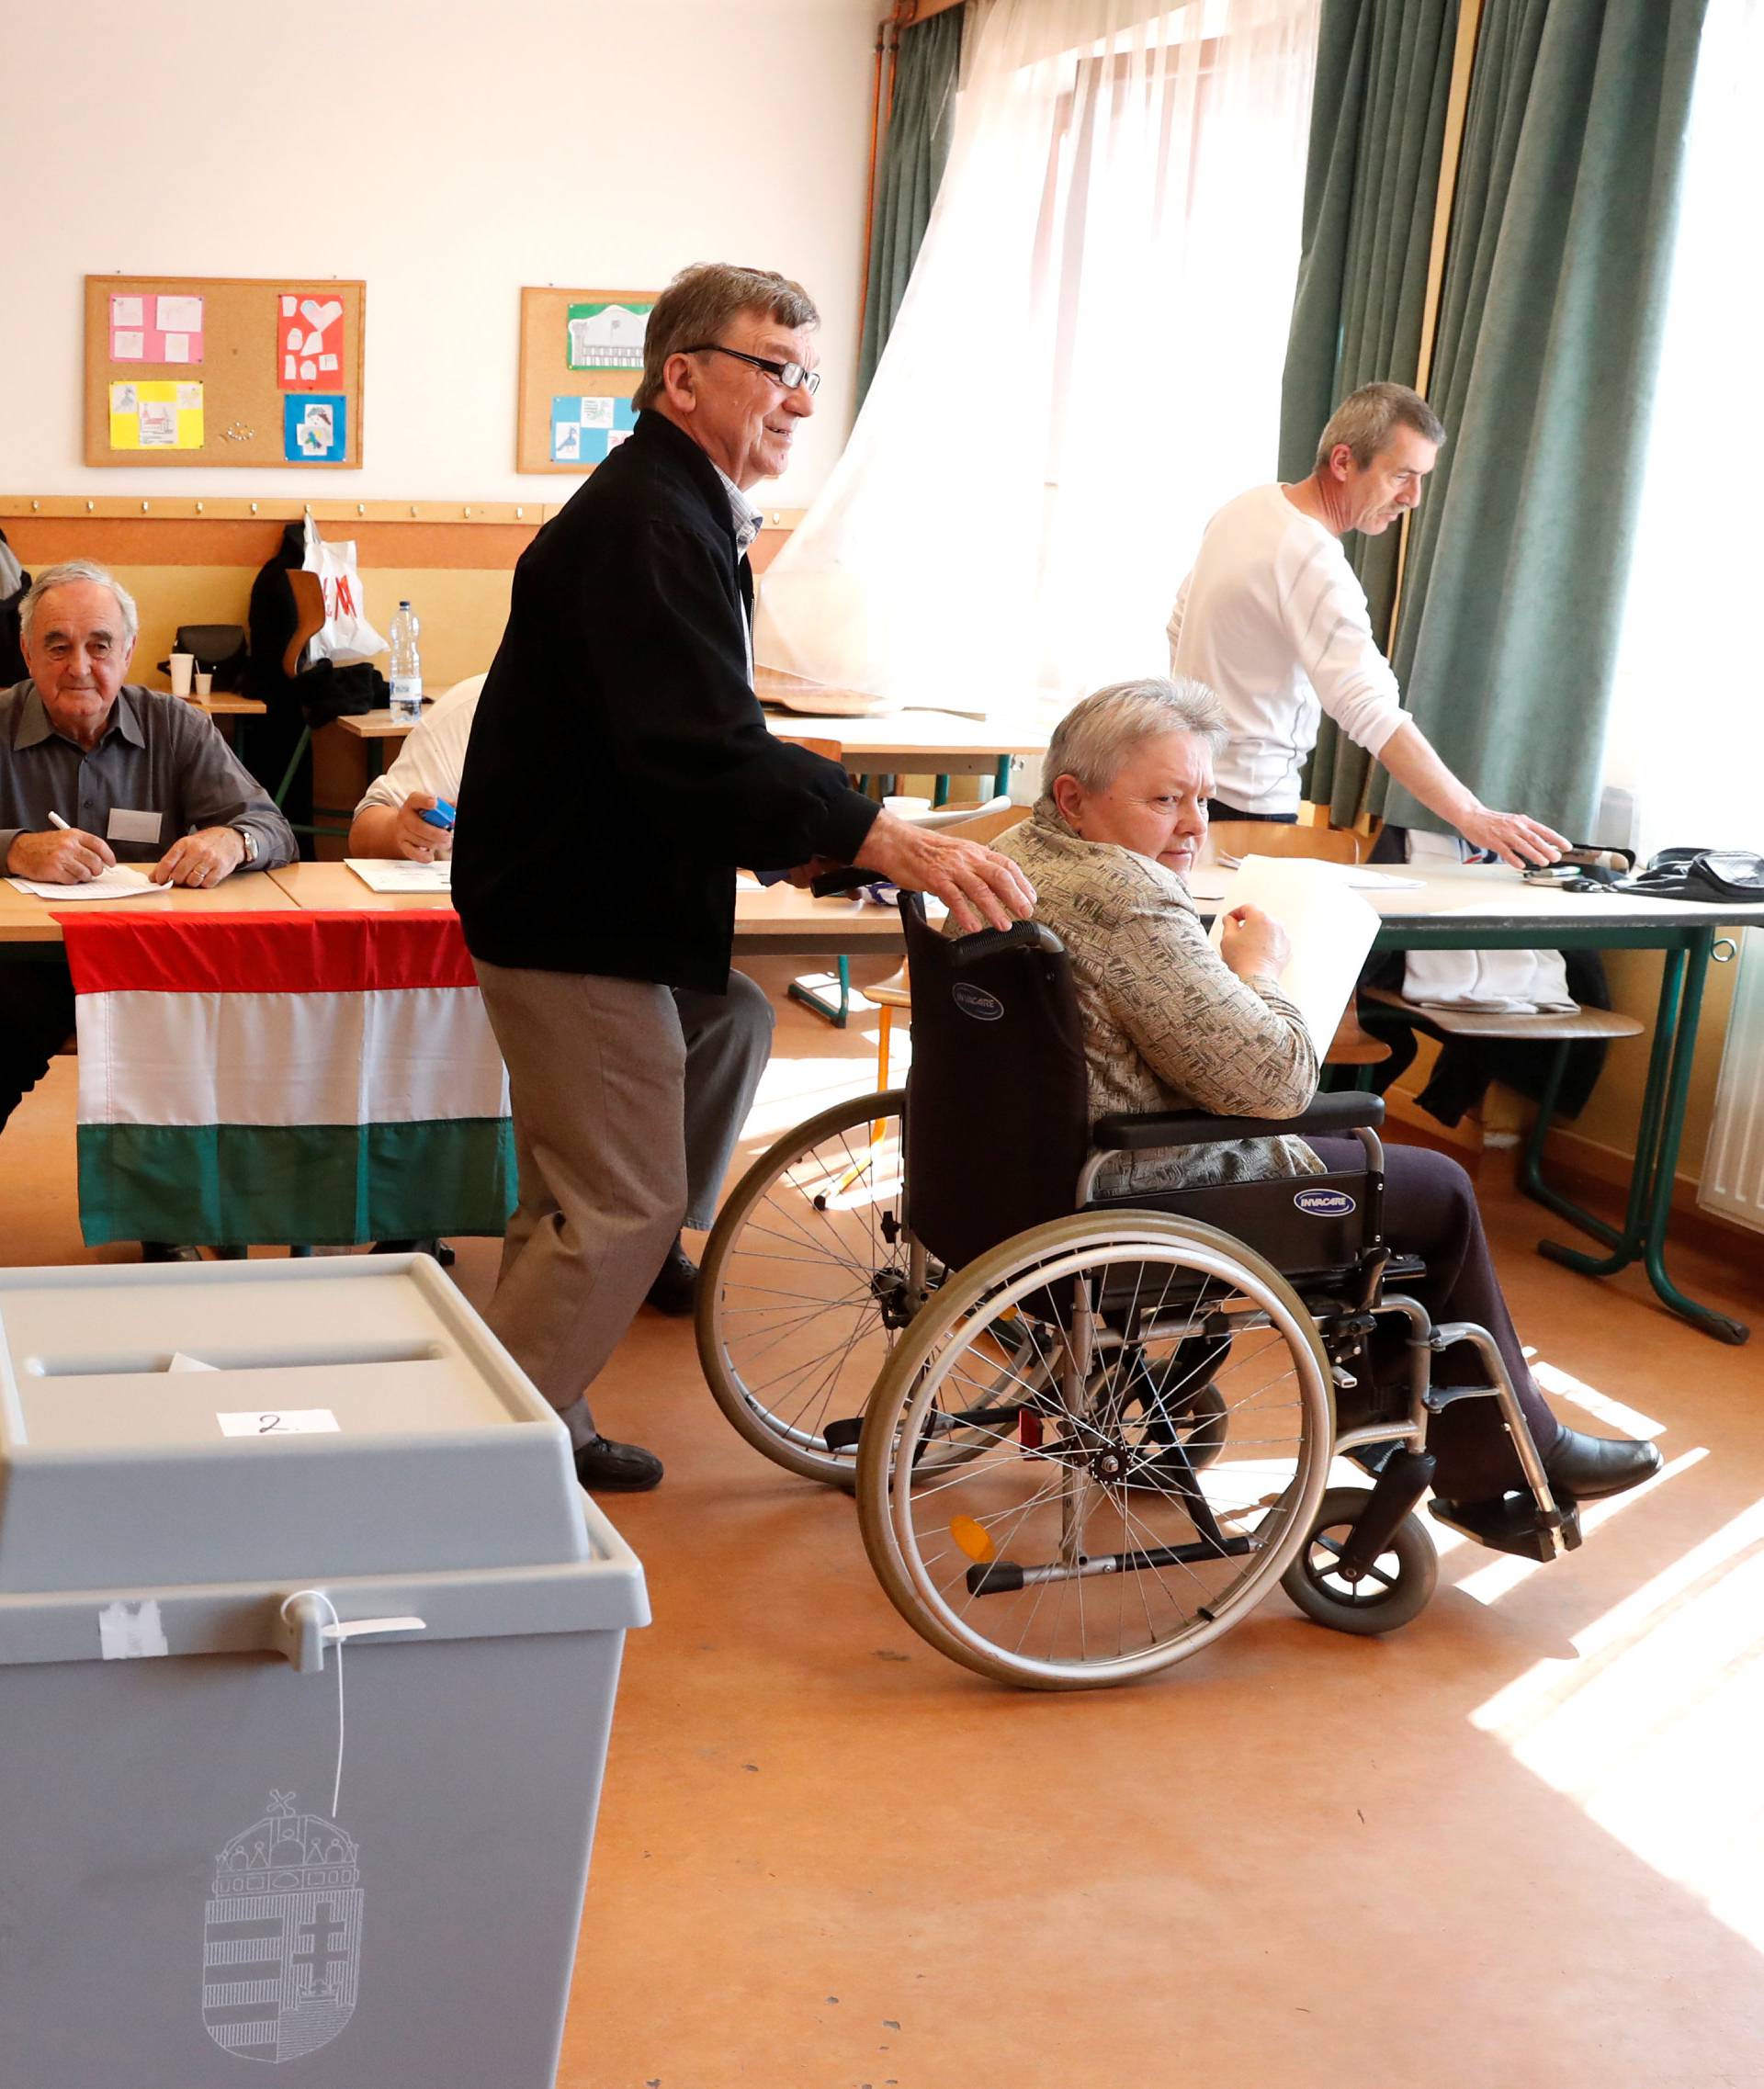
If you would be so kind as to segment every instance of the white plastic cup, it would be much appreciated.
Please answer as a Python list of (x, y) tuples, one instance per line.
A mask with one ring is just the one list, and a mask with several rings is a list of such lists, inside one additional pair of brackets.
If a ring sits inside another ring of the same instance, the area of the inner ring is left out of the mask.
[(169, 659), (169, 669), (173, 694), (188, 699), (192, 693), (192, 681), (195, 665), (194, 654), (173, 651)]
[(927, 796), (911, 795), (890, 795), (884, 797), (883, 804), (886, 810), (899, 817), (910, 819), (926, 814), (932, 809), (931, 801)]
[(211, 694), (213, 679), (212, 671), (197, 669), (194, 675), (195, 696), (198, 699), (206, 699)]

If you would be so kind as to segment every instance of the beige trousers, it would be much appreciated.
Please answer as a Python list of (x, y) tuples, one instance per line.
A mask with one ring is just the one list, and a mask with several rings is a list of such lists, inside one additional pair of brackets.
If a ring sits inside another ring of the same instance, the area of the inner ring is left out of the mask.
[(477, 960), (476, 970), (490, 1021), (509, 1073), (519, 1175), (519, 1204), (507, 1230), (499, 1282), (486, 1316), (491, 1327), (565, 1421), (578, 1448), (597, 1433), (583, 1394), (622, 1337), (676, 1236), (688, 1203), (684, 1109), (686, 1044), (673, 998), (667, 987), (609, 977), (503, 968)]

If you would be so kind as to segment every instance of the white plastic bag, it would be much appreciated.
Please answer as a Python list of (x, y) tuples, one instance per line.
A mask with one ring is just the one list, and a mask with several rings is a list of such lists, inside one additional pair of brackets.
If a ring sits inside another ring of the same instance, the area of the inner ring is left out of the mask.
[(311, 660), (327, 658), (339, 664), (368, 660), (388, 649), (388, 641), (368, 622), (361, 582), (356, 569), (355, 540), (338, 542), (323, 541), (310, 513), (305, 519), (305, 551), (303, 569), (320, 577), (327, 622), (311, 642)]

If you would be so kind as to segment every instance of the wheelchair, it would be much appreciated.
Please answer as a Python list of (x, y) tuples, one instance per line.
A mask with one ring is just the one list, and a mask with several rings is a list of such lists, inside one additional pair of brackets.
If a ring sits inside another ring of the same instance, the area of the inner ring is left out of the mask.
[[(1416, 1509), (1434, 1472), (1424, 1440), (1430, 1414), (1459, 1398), (1497, 1400), (1524, 1481), (1496, 1504), (1430, 1503), (1432, 1516), (1492, 1547), (1544, 1562), (1580, 1542), (1576, 1506), (1555, 1501), (1500, 1355), (1487, 1331), (1467, 1322), (1436, 1325), (1400, 1284), (1424, 1272), (1382, 1235), (1382, 1098), (1358, 1093), (1319, 1094), (1301, 1117), (1276, 1121), (1178, 1112), (1090, 1119), (1080, 1011), (1064, 947), (1042, 924), (949, 939), (928, 926), (919, 895), (901, 898), (913, 989), (914, 1059), (906, 1089), (840, 1102), (797, 1127), (752, 1167), (721, 1214), (704, 1259), (696, 1328), (702, 1365), (718, 1404), (744, 1438), (785, 1470), (855, 1492), (867, 1556), (897, 1610), (928, 1643), (984, 1677), (1046, 1690), (1110, 1687), (1166, 1668), (1222, 1637), (1279, 1582), (1306, 1616), (1346, 1633), (1382, 1634), (1411, 1620), (1432, 1595), (1437, 1554)], [(1150, 1203), (1099, 1191), (1111, 1162), (1136, 1152), (1306, 1132), (1354, 1134), (1363, 1169), (1162, 1191)], [(1371, 1338), (1386, 1319), (1400, 1325), (1408, 1382), (1380, 1391), (1370, 1365)], [(1476, 1384), (1436, 1388), (1432, 1358), (1462, 1342), (1479, 1359)], [(1331, 1484), (1339, 1454), (1366, 1466), (1370, 1485)]]

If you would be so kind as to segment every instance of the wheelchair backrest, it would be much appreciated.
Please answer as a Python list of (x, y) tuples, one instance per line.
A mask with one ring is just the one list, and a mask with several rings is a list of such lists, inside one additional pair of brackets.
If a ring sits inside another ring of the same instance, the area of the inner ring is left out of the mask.
[(901, 895), (911, 991), (912, 1060), (907, 1084), (904, 1149), (907, 1220), (931, 1253), (955, 1269), (1023, 1229), (1073, 1211), (1078, 1175), (1089, 1151), (1088, 1089), (1080, 1012), (1067, 954), (1054, 932), (1035, 921), (956, 938), (944, 936), (927, 924), (919, 894)]

